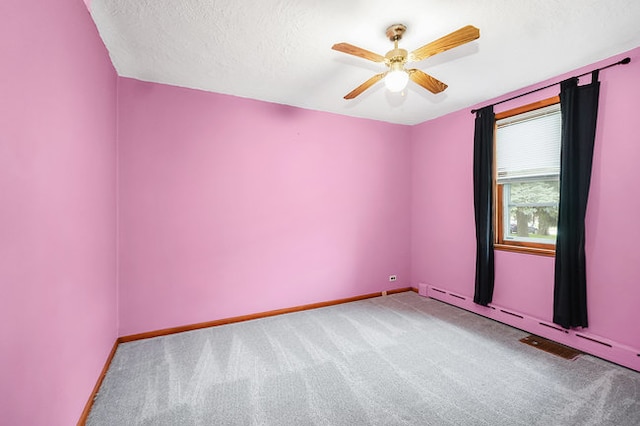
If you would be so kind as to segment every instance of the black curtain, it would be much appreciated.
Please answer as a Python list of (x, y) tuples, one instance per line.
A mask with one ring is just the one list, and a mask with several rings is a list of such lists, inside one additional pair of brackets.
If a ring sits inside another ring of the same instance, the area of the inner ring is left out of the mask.
[(474, 302), (486, 306), (492, 301), (494, 285), (494, 236), (492, 212), (493, 184), (492, 178), (493, 168), (493, 156), (495, 117), (493, 106), (488, 106), (477, 111), (475, 121), (474, 144), (474, 203), (476, 230), (476, 268)]
[(588, 326), (587, 313), (585, 238), (585, 216), (590, 183), (595, 135), (600, 84), (598, 80), (598, 71), (593, 71), (591, 84), (578, 86), (578, 78), (572, 78), (561, 83), (561, 91), (560, 95), (562, 122), (560, 189), (555, 265), (553, 322), (565, 328)]

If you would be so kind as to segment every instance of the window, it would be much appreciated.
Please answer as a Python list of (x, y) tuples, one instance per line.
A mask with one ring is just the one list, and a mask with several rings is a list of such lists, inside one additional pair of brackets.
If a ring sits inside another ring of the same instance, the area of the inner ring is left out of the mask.
[(495, 167), (495, 218), (496, 249), (527, 252), (554, 256), (558, 214), (561, 126), (560, 99), (556, 97), (501, 113), (496, 114), (495, 149), (496, 156)]

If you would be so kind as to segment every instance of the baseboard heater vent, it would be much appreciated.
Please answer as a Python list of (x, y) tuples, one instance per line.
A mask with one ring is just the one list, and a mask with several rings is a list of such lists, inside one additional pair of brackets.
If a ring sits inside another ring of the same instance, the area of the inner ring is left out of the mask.
[(597, 343), (606, 346), (610, 348), (612, 347), (612, 345), (595, 339), (576, 333), (576, 337), (578, 337)]
[(466, 297), (462, 296), (433, 287), (431, 287), (431, 290), (436, 292), (439, 293), (451, 296), (452, 297), (462, 300), (466, 300)]
[(506, 314), (522, 319), (524, 319), (524, 317), (520, 315), (514, 313), (501, 309), (500, 310), (500, 311)]
[(541, 325), (558, 331), (568, 334), (568, 331), (562, 328), (557, 327), (553, 325), (541, 322), (539, 322), (539, 325)]

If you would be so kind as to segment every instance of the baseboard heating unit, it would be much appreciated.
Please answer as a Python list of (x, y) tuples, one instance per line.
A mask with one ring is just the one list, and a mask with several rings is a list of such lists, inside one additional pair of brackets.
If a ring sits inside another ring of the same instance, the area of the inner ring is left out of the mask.
[(627, 346), (593, 334), (583, 330), (567, 330), (556, 324), (504, 307), (493, 304), (482, 306), (474, 303), (472, 296), (459, 294), (428, 284), (420, 283), (418, 287), (418, 293), (422, 296), (432, 298), (497, 321), (545, 338), (578, 350), (604, 359), (640, 372), (640, 349)]

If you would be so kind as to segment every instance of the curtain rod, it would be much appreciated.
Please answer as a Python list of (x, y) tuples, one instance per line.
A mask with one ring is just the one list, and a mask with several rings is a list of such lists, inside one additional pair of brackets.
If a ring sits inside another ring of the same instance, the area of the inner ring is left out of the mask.
[[(561, 82), (556, 82), (543, 87), (532, 90), (525, 93), (508, 98), (495, 103), (486, 105), (485, 107), (498, 105), (509, 101), (515, 99), (537, 92), (559, 84)], [(592, 73), (596, 71), (600, 71), (614, 66), (626, 64), (630, 63), (631, 60), (629, 56), (617, 62), (610, 64), (606, 66), (599, 68), (593, 70), (571, 78), (577, 78), (585, 76)], [(480, 109), (472, 109), (470, 113), (475, 114)]]

